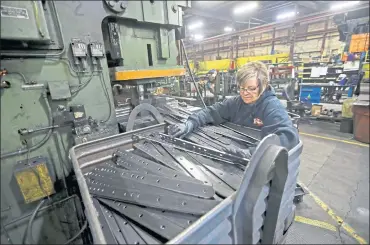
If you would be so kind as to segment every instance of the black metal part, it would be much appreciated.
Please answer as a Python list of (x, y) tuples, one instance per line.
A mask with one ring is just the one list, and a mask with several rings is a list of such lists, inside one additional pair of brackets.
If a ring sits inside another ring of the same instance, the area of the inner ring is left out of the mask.
[(249, 138), (256, 141), (257, 142), (261, 140), (261, 135), (260, 130), (255, 129), (247, 127), (242, 126), (228, 122), (226, 122), (220, 125), (220, 126), (233, 131), (239, 134)]
[(101, 209), (106, 221), (107, 221), (108, 225), (108, 226), (113, 234), (118, 244), (128, 244), (123, 236), (119, 227), (112, 213), (106, 208), (99, 203)]
[(188, 154), (205, 169), (218, 178), (224, 183), (230, 187), (234, 190), (237, 190), (242, 180), (243, 175), (242, 174), (243, 172), (239, 169), (231, 165), (224, 165), (210, 160), (198, 155), (194, 154)]
[(199, 218), (199, 216), (189, 215), (191, 214), (185, 214), (173, 212), (162, 210), (151, 209), (150, 212), (152, 212), (167, 219), (176, 224), (184, 228), (186, 228), (189, 226)]
[(206, 142), (205, 139), (200, 136), (196, 133), (192, 133), (188, 135), (184, 137), (184, 138), (190, 142), (194, 143), (198, 145), (206, 145), (215, 149), (221, 149), (218, 145), (214, 145), (214, 143), (212, 142)]
[(246, 165), (250, 160), (243, 158), (226, 153), (207, 147), (199, 145), (186, 141), (180, 139), (172, 138), (169, 136), (160, 133), (158, 134), (153, 133), (149, 137), (141, 135), (135, 135), (139, 138), (145, 139), (164, 145), (169, 145), (180, 150), (187, 151), (206, 156), (207, 157), (218, 160), (228, 163), (233, 164), (240, 163), (238, 164)]
[[(204, 198), (212, 198), (214, 195), (214, 191), (212, 187), (208, 185), (204, 185), (192, 182), (176, 180), (172, 178), (167, 178), (162, 176), (150, 175), (151, 174), (145, 175), (139, 172), (133, 171), (128, 171), (117, 169), (116, 173), (99, 174), (92, 172), (88, 177), (99, 182), (104, 183), (108, 182), (107, 177), (110, 185), (111, 180), (117, 182), (118, 187), (125, 188), (136, 189), (148, 192), (146, 188), (153, 187), (149, 189), (151, 189), (154, 191), (158, 191), (165, 190), (187, 195), (192, 196)], [(106, 172), (104, 168), (101, 168), (100, 171)], [(158, 193), (156, 192), (150, 192), (153, 193)]]
[(163, 154), (164, 152), (163, 153), (164, 150), (159, 147), (155, 147), (154, 145), (149, 143), (151, 141), (146, 141), (142, 143), (135, 144), (134, 147), (151, 158), (152, 158), (156, 161), (161, 163), (166, 166), (174, 170), (177, 170), (181, 172), (184, 172), (179, 165), (175, 162), (173, 158), (172, 158), (167, 154), (168, 155)]
[(97, 212), (97, 214), (105, 239), (108, 245), (109, 244), (118, 244), (113, 233), (109, 228), (108, 224), (103, 214), (103, 211), (99, 202), (97, 199), (93, 198), (93, 204)]
[[(167, 196), (176, 197), (180, 198), (184, 196), (181, 194), (160, 188), (146, 185), (142, 184), (138, 182), (128, 185), (121, 180), (120, 181), (120, 177), (116, 176), (116, 178), (113, 177), (113, 178), (108, 175), (102, 175), (94, 173), (91, 173), (90, 177), (86, 179), (87, 183), (90, 185), (95, 184), (94, 186), (98, 185), (100, 188), (100, 190), (105, 190), (106, 186), (116, 190), (129, 191), (127, 190), (137, 191), (141, 193), (142, 194), (152, 194), (154, 193), (161, 196)], [(105, 178), (105, 181), (102, 181), (102, 178)]]
[(231, 175), (234, 175), (241, 179), (243, 178), (244, 174), (244, 168), (239, 168), (243, 166), (239, 165), (236, 165), (224, 164), (220, 162), (209, 159), (200, 155), (199, 155), (192, 153), (186, 153), (190, 156), (197, 162), (202, 165), (206, 165), (211, 166), (220, 170), (227, 172)]
[(194, 181), (194, 179), (186, 175), (182, 172), (180, 172), (167, 168), (164, 166), (134, 154), (127, 152), (120, 151), (115, 153), (117, 156), (121, 156), (115, 161), (117, 165), (133, 171), (138, 171), (142, 173), (149, 172), (146, 174), (152, 173), (156, 175), (161, 175), (181, 180), (186, 181)]
[[(216, 193), (217, 194), (222, 197), (225, 198), (231, 195), (235, 190), (222, 179), (218, 178), (218, 176), (217, 176), (211, 172), (200, 163), (199, 158), (206, 159), (206, 158), (203, 157), (199, 155), (190, 153), (183, 153), (190, 157), (195, 156), (198, 158), (193, 158), (193, 164), (197, 164), (198, 168), (205, 174), (212, 185)], [(225, 165), (228, 166), (234, 166), (232, 165)], [(208, 160), (212, 162), (211, 160), (207, 159)]]
[(100, 203), (101, 202), (130, 219), (148, 229), (154, 232), (163, 238), (170, 239), (182, 232), (183, 228), (171, 222), (167, 219), (165, 219), (149, 211), (144, 208), (129, 204), (105, 199), (103, 198), (99, 198)]
[(188, 139), (196, 144), (201, 145), (206, 145), (215, 149), (219, 151), (222, 151), (226, 149), (225, 145), (221, 143), (214, 140), (212, 140), (209, 138), (203, 133), (199, 131), (195, 131), (191, 134), (184, 137), (187, 139)]
[(188, 176), (189, 176), (187, 172), (182, 168), (180, 164), (178, 164), (176, 160), (166, 151), (162, 145), (157, 143), (153, 143), (152, 141), (145, 141), (144, 144), (149, 147), (151, 147), (156, 150), (156, 152), (160, 153), (164, 158), (171, 162), (172, 165), (174, 166), (175, 170), (180, 170), (178, 171), (183, 172)]
[(147, 232), (145, 231), (140, 227), (134, 223), (132, 222), (130, 222), (131, 227), (134, 229), (145, 242), (147, 244), (163, 244), (163, 242), (161, 242), (155, 238)]
[(179, 196), (175, 195), (158, 195), (154, 193), (147, 193), (141, 192), (135, 189), (125, 189), (125, 190), (113, 188), (108, 186), (104, 187), (98, 184), (89, 182), (88, 185), (89, 190), (91, 194), (96, 196), (118, 201), (131, 203), (154, 208), (173, 211), (182, 213), (186, 213), (199, 215), (203, 215), (217, 205), (220, 202), (213, 200), (196, 198), (188, 196), (183, 195)]
[(222, 180), (220, 179), (211, 172), (206, 169), (205, 167), (201, 166), (198, 167), (208, 176), (217, 195), (218, 195), (221, 197), (226, 198), (235, 192), (235, 190)]
[(204, 198), (212, 198), (214, 194), (213, 188), (205, 183), (205, 185), (192, 182), (176, 180), (160, 176), (150, 175), (143, 175), (139, 173), (131, 171), (126, 171), (121, 174), (122, 177), (133, 178), (140, 179), (144, 183), (148, 185), (154, 186), (168, 190), (188, 195)]
[(204, 167), (211, 172), (230, 186), (235, 190), (237, 190), (238, 189), (242, 179), (235, 175), (228, 173), (208, 165), (204, 164), (203, 165)]
[(172, 138), (170, 136), (160, 133), (159, 134), (160, 138), (165, 141), (173, 144), (180, 147), (185, 150), (193, 151), (196, 153), (201, 153), (209, 155), (220, 159), (225, 158), (230, 161), (234, 163), (239, 163), (245, 165), (246, 165), (249, 160), (244, 158), (242, 158), (226, 153), (222, 152), (206, 147), (190, 143), (191, 142), (184, 141), (180, 139)]
[(126, 244), (146, 244), (146, 243), (138, 234), (132, 227), (130, 223), (123, 217), (120, 215), (114, 212), (112, 212), (112, 215), (116, 222), (122, 234), (126, 241)]
[(219, 134), (223, 136), (231, 139), (238, 142), (244, 143), (248, 145), (254, 145), (257, 141), (254, 140), (246, 137), (243, 137), (243, 135), (239, 134), (238, 137), (233, 135), (238, 134), (233, 131), (229, 130), (225, 128), (212, 126), (207, 126), (207, 130), (209, 130), (215, 133), (215, 134)]
[(168, 152), (168, 153), (172, 155), (181, 166), (192, 176), (196, 179), (200, 180), (201, 181), (205, 184), (207, 185), (211, 185), (211, 181), (210, 180), (204, 172), (195, 164), (190, 161), (178, 151), (173, 148), (167, 147), (169, 146), (164, 146), (164, 147)]
[(216, 140), (225, 145), (230, 145), (231, 143), (230, 139), (225, 138), (219, 135), (205, 127), (204, 128), (200, 128), (197, 130), (199, 130), (209, 137), (214, 140)]
[(138, 114), (144, 111), (148, 111), (153, 118), (155, 119), (158, 124), (163, 123), (164, 121), (162, 116), (155, 107), (150, 104), (144, 103), (137, 106), (132, 110), (128, 119), (126, 127), (126, 131), (130, 131), (134, 130), (135, 121), (137, 117)]

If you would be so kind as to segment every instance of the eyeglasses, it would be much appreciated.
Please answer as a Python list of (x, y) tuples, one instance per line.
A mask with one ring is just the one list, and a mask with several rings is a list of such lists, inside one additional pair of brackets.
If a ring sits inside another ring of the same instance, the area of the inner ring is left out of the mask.
[(259, 85), (253, 88), (249, 88), (239, 87), (240, 92), (244, 93), (245, 92), (254, 92), (258, 89)]

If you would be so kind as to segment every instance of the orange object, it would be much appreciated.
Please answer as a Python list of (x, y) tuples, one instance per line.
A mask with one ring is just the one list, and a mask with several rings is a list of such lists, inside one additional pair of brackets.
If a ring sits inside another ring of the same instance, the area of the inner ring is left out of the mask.
[(349, 51), (350, 53), (361, 52), (365, 52), (369, 50), (369, 33), (364, 33), (366, 34), (356, 34), (352, 35), (350, 44)]
[(183, 68), (179, 68), (175, 69), (157, 70), (135, 70), (119, 71), (115, 72), (115, 80), (117, 81), (121, 81), (137, 79), (155, 78), (159, 77), (163, 77), (180, 76), (185, 75), (185, 69)]
[(229, 69), (232, 70), (236, 69), (235, 68), (235, 61), (233, 60), (231, 60)]

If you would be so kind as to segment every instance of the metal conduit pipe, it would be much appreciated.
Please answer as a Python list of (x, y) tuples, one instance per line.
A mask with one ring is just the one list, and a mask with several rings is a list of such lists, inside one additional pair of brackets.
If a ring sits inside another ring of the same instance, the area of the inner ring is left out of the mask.
[[(57, 205), (59, 205), (71, 199), (72, 199), (76, 198), (78, 202), (81, 202), (79, 197), (75, 194), (72, 195), (67, 197), (61, 200), (60, 200), (48, 205), (41, 208), (40, 209), (38, 213), (40, 214), (41, 212)], [(27, 218), (31, 216), (33, 212), (27, 214), (14, 219), (9, 222), (5, 224), (4, 223), (4, 227), (6, 227), (19, 222), (20, 221)]]
[(202, 44), (214, 41), (221, 38), (225, 37), (229, 37), (233, 35), (238, 34), (246, 33), (252, 31), (259, 31), (264, 30), (286, 23), (290, 23), (290, 25), (294, 24), (295, 23), (308, 21), (324, 19), (327, 17), (335, 16), (333, 15), (359, 10), (370, 7), (367, 3), (366, 5), (361, 5), (360, 7), (348, 10), (344, 10), (333, 12), (325, 11), (321, 12), (295, 19), (295, 20), (292, 24), (292, 20), (287, 20), (279, 22), (275, 22), (268, 24), (252, 28), (239, 31), (233, 32), (227, 34), (223, 34), (208, 38), (204, 39), (201, 43)]

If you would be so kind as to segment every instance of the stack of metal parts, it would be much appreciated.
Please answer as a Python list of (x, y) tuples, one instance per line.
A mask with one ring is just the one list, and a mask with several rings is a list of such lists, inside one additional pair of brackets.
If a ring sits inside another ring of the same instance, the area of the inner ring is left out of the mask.
[(128, 118), (132, 110), (132, 106), (128, 103), (121, 103), (117, 105), (119, 106), (115, 108), (115, 112), (117, 120), (119, 123), (127, 121)]
[(84, 174), (90, 193), (93, 197), (93, 203), (97, 211), (104, 235), (109, 244), (156, 244), (166, 242), (173, 238), (214, 207), (237, 190), (242, 179), (248, 160), (207, 148), (201, 148), (194, 144), (180, 140), (172, 139), (164, 134), (154, 133), (143, 138), (139, 134), (140, 142), (135, 144), (133, 152), (121, 151), (116, 151), (112, 161), (97, 165), (94, 169)]
[[(260, 141), (260, 131), (240, 126), (230, 123), (225, 123), (218, 126), (207, 126), (198, 129), (184, 139), (174, 139), (158, 131), (143, 134), (138, 131), (132, 133), (131, 139), (134, 144), (132, 150), (126, 151), (116, 143), (115, 151), (110, 151), (111, 157), (106, 157), (106, 161), (94, 164), (92, 168), (86, 169), (84, 173), (88, 191), (91, 195), (101, 229), (107, 243), (118, 244), (155, 244), (164, 243), (176, 239), (190, 226), (198, 221), (202, 216), (206, 217), (223, 201), (231, 200), (235, 194), (246, 175), (251, 172), (249, 159), (225, 153), (228, 148), (246, 148), (259, 145)], [(255, 244), (261, 242), (262, 237), (274, 237), (275, 243), (280, 242), (293, 220), (295, 206), (293, 205), (294, 191), (297, 179), (300, 153), (302, 144), (292, 150), (290, 156), (286, 185), (282, 186), (281, 201), (277, 200), (270, 208), (280, 211), (266, 216), (268, 197), (271, 190), (271, 183), (274, 173), (269, 171), (275, 169), (267, 167), (268, 173), (261, 173), (263, 177), (255, 183), (262, 189), (253, 199), (253, 215), (247, 216), (253, 221), (248, 229), (248, 241)], [(156, 107), (169, 124), (185, 121), (191, 113), (186, 107), (175, 107), (164, 104)], [(266, 220), (277, 215), (275, 231), (266, 228)], [(273, 159), (267, 160), (266, 164), (273, 164)], [(106, 149), (113, 147), (112, 143), (107, 144)]]
[[(185, 139), (200, 145), (206, 145), (215, 150), (223, 151), (229, 147), (234, 148), (247, 148), (258, 145), (261, 139), (261, 134), (260, 130), (255, 129), (238, 125), (227, 122), (217, 126), (206, 126), (194, 131), (193, 133), (185, 137)], [(284, 204), (279, 219), (286, 221), (279, 224), (284, 224), (276, 228), (276, 238), (283, 237), (283, 235), (294, 218), (295, 208), (293, 201), (296, 195), (297, 196), (303, 195), (307, 193), (297, 184), (297, 180), (299, 172), (299, 167), (300, 163), (299, 156), (302, 150), (302, 145), (301, 143), (290, 151), (289, 161), (290, 166), (288, 170), (288, 181), (285, 187), (284, 195), (282, 200)], [(168, 124), (172, 124), (186, 121), (191, 112), (185, 108), (164, 106), (164, 108), (159, 108), (159, 110)], [(296, 114), (288, 113), (294, 126), (298, 129), (300, 116)]]

